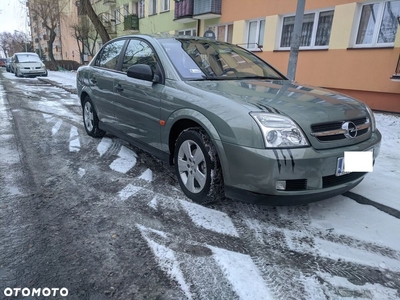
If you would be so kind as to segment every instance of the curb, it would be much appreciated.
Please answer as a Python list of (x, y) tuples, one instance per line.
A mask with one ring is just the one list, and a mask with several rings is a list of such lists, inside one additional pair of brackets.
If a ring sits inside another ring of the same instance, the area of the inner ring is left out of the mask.
[(358, 194), (348, 191), (343, 194), (343, 196), (345, 196), (361, 204), (374, 206), (376, 208), (396, 218), (400, 219), (400, 211), (380, 203), (376, 202)]
[(70, 86), (65, 86), (57, 82), (47, 79), (38, 77), (37, 79), (40, 81), (47, 83), (60, 88), (65, 90), (73, 94), (77, 94), (77, 89)]

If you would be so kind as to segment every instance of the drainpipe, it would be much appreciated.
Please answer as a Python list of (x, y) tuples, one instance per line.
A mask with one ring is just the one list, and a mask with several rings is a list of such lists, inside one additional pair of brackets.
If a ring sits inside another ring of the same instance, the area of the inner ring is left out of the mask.
[(298, 0), (297, 5), (294, 28), (291, 40), (291, 45), (289, 61), (288, 65), (287, 76), (289, 79), (294, 81), (296, 72), (298, 57), (301, 38), (301, 35), (303, 20), (305, 5), (306, 0)]

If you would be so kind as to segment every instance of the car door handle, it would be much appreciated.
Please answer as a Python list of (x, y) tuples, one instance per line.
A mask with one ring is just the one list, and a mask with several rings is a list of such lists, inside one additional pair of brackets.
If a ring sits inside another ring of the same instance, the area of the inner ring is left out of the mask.
[(90, 80), (93, 84), (96, 84), (97, 83), (97, 79), (95, 77), (91, 77)]
[(122, 85), (119, 84), (115, 86), (115, 90), (118, 92), (122, 92), (124, 90), (122, 86)]

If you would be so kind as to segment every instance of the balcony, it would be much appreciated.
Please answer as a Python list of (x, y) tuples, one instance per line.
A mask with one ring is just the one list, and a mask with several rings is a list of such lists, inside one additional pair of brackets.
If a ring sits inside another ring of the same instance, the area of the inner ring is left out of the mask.
[(116, 4), (116, 0), (103, 0), (103, 5), (112, 6), (110, 5), (115, 5)]
[(221, 16), (221, 4), (222, 0), (194, 0), (193, 15), (194, 18), (199, 19), (207, 19), (216, 18)]
[(193, 0), (178, 0), (180, 1), (175, 0), (175, 4), (174, 21), (180, 23), (187, 23), (192, 22), (194, 21), (193, 16)]
[(400, 54), (399, 57), (395, 71), (391, 78), (392, 81), (396, 81), (400, 82)]
[(124, 30), (139, 30), (139, 19), (137, 15), (136, 14), (132, 14), (124, 17)]

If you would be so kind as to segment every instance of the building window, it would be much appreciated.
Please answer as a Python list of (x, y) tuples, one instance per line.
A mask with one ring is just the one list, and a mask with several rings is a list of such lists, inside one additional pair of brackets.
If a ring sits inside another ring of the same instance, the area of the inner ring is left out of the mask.
[(196, 36), (196, 29), (185, 29), (187, 30), (182, 30), (178, 31), (178, 35), (194, 36)]
[(121, 9), (117, 8), (113, 11), (114, 18), (115, 20), (115, 24), (117, 25), (121, 23), (120, 16), (120, 10)]
[(400, 1), (396, 0), (397, 1), (385, 1), (377, 3), (367, 4), (363, 5), (361, 9), (360, 21), (359, 21), (355, 45), (358, 46), (370, 46), (393, 46), (398, 27), (398, 21), (397, 19), (400, 15)]
[(215, 34), (217, 40), (220, 41), (225, 42), (232, 43), (233, 31), (233, 24), (229, 24), (225, 25), (217, 25), (209, 27)]
[(149, 15), (153, 15), (157, 14), (157, 2), (159, 1), (155, 0), (149, 0)]
[(169, 11), (170, 9), (170, 0), (161, 0), (161, 11)]
[(140, 18), (144, 18), (145, 16), (145, 0), (139, 0), (138, 5), (138, 17)]
[(258, 49), (262, 47), (263, 45), (264, 36), (265, 28), (265, 20), (257, 20), (253, 21), (249, 21), (248, 23), (247, 40), (246, 48), (251, 49)]
[[(300, 48), (328, 48), (334, 12), (333, 10), (329, 11), (326, 11), (310, 13), (304, 15), (300, 41)], [(280, 48), (289, 48), (291, 43), (292, 36), (294, 28), (295, 16), (288, 16), (283, 18), (282, 33), (281, 35)]]
[(129, 14), (129, 4), (125, 4), (127, 5), (123, 5), (123, 13), (124, 17), (127, 17)]

